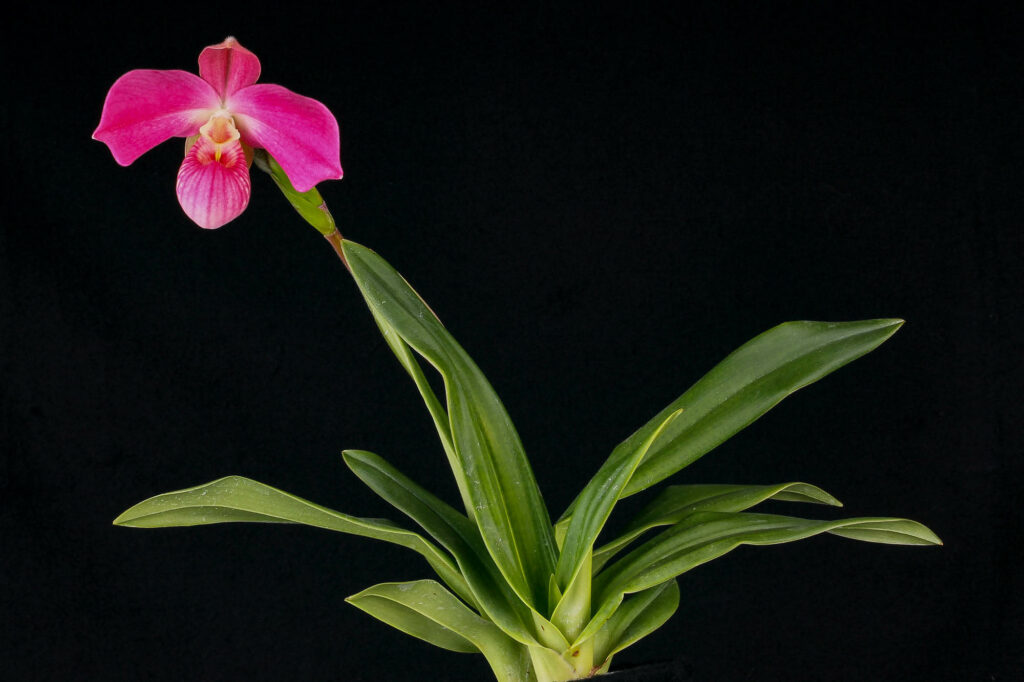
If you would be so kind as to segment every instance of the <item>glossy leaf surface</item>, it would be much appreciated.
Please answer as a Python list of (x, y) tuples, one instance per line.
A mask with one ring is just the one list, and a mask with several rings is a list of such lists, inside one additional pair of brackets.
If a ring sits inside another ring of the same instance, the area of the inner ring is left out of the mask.
[(353, 275), (369, 307), (413, 349), (438, 369), (444, 379), (453, 445), (461, 470), (455, 475), (462, 478), (472, 508), (468, 510), (478, 525), (487, 549), (507, 581), (527, 604), (540, 607), (546, 603), (549, 577), (555, 566), (556, 548), (549, 516), (518, 436), (505, 409), (484, 376), (471, 359), (455, 341), (421, 298), (394, 269), (374, 252), (352, 242), (344, 241), (343, 248)]
[(922, 524), (907, 519), (885, 518), (858, 518), (829, 521), (810, 520), (784, 516), (750, 513), (698, 512), (687, 516), (679, 523), (648, 541), (607, 568), (595, 580), (595, 615), (587, 629), (596, 631), (618, 607), (624, 595), (652, 587), (722, 555), (742, 545), (767, 545), (791, 542), (827, 532), (859, 540), (886, 544), (931, 545), (941, 544), (939, 538)]
[(627, 599), (615, 612), (598, 632), (595, 637), (594, 653), (595, 661), (602, 666), (606, 666), (611, 657), (660, 627), (675, 613), (680, 601), (680, 591), (676, 580), (670, 580), (642, 591)]
[(233, 522), (284, 523), (307, 525), (385, 541), (411, 549), (422, 555), (444, 581), (458, 591), (467, 589), (461, 575), (448, 555), (418, 534), (402, 528), (387, 520), (358, 518), (338, 512), (253, 480), (239, 476), (228, 476), (203, 485), (155, 496), (131, 507), (114, 520), (115, 525), (143, 528), (153, 528), (200, 525)]
[(685, 411), (669, 425), (641, 463), (623, 494), (627, 496), (643, 490), (682, 469), (754, 421), (787, 396), (874, 349), (899, 329), (902, 319), (878, 319), (854, 322), (822, 322), (798, 321), (781, 324), (759, 335), (733, 352), (682, 395), (619, 446), (628, 450), (649, 438), (672, 413), (680, 409)]
[[(490, 559), (476, 526), (465, 516), (411, 480), (379, 456), (365, 451), (348, 450), (343, 453), (346, 463), (359, 478), (387, 501), (414, 520), (452, 554), (468, 584), (472, 597), (466, 600), (476, 605), (499, 627), (522, 644), (533, 644), (555, 634), (555, 628), (518, 598)], [(538, 625), (546, 625), (546, 630), (539, 630)], [(566, 645), (563, 641), (549, 643)]]
[(346, 600), (380, 620), (402, 631), (442, 648), (458, 652), (484, 654), (497, 678), (503, 682), (525, 682), (528, 678), (528, 659), (524, 657), (524, 649), (509, 638), (490, 622), (475, 614), (441, 585), (430, 579), (410, 582), (379, 584), (350, 597)]
[(621, 494), (644, 457), (658, 438), (682, 411), (673, 412), (644, 440), (638, 443), (629, 442), (617, 448), (578, 496), (575, 511), (563, 541), (555, 575), (559, 589), (567, 590), (580, 569)]
[(446, 409), (439, 401), (412, 350), (400, 335), (378, 314), (370, 310), (385, 341), (417, 387), (432, 419), (457, 484), (465, 510), (472, 507), (468, 494), (468, 487), (462, 467), (456, 455), (452, 441), (450, 422)]
[(593, 571), (598, 571), (619, 551), (644, 533), (656, 527), (674, 524), (687, 515), (698, 511), (741, 512), (767, 500), (814, 503), (835, 506), (842, 506), (839, 500), (818, 487), (805, 483), (792, 482), (774, 485), (754, 486), (705, 484), (670, 486), (661, 491), (633, 520), (622, 535), (595, 551)]

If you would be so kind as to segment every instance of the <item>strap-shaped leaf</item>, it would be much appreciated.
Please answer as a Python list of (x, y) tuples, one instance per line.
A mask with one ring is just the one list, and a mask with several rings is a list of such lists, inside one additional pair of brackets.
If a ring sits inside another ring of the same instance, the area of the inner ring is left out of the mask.
[(460, 466), (455, 478), (467, 488), (462, 494), (472, 502), (468, 511), (478, 524), (487, 549), (507, 581), (526, 603), (540, 608), (546, 602), (549, 577), (555, 566), (556, 548), (549, 516), (519, 438), (503, 405), (477, 366), (451, 336), (422, 299), (390, 265), (374, 252), (353, 242), (344, 241), (343, 248), (353, 275), (369, 307), (414, 350), (428, 360), (441, 374), (445, 383), (453, 446)]
[[(484, 624), (494, 626), (471, 612), (465, 605), (434, 581), (423, 580), (401, 583), (385, 583), (376, 585), (346, 599), (350, 603), (382, 621), (404, 632), (441, 648), (461, 653), (480, 653), (479, 647), (459, 632), (466, 627), (458, 627), (463, 622), (476, 626), (474, 618)], [(453, 617), (446, 618), (445, 610), (451, 608)], [(444, 623), (440, 622), (438, 616), (442, 617)]]
[(607, 568), (595, 580), (595, 603), (600, 604), (581, 638), (596, 631), (618, 607), (624, 595), (652, 587), (722, 555), (742, 545), (768, 545), (792, 542), (826, 532), (865, 541), (889, 544), (924, 545), (941, 545), (941, 540), (925, 526), (912, 520), (892, 518), (857, 518), (828, 521), (810, 520), (784, 516), (750, 513), (699, 512), (685, 517), (682, 522), (656, 536)]
[(378, 584), (348, 598), (347, 601), (376, 618), (406, 633), (450, 651), (483, 654), (500, 682), (521, 682), (527, 679), (529, 658), (525, 656), (525, 649), (507, 636), (492, 623), (475, 614), (441, 585), (431, 579), (410, 582)]
[[(583, 563), (565, 592), (561, 594), (551, 614), (551, 621), (561, 632), (567, 640), (573, 641), (589, 621), (591, 610), (592, 582), (593, 573), (591, 562), (591, 555), (589, 551), (585, 556)], [(588, 657), (592, 659), (592, 652), (588, 651)], [(576, 653), (577, 658), (582, 654)]]
[(625, 532), (619, 537), (595, 551), (593, 569), (596, 573), (619, 551), (647, 531), (656, 527), (675, 524), (687, 515), (699, 511), (736, 512), (744, 511), (766, 500), (816, 503), (834, 506), (843, 506), (839, 500), (816, 486), (798, 482), (759, 486), (727, 485), (688, 485), (670, 486), (661, 491), (638, 515), (627, 527)]
[(402, 528), (387, 520), (353, 517), (316, 504), (275, 488), (241, 476), (228, 476), (203, 485), (154, 496), (131, 507), (114, 520), (115, 525), (143, 528), (154, 528), (240, 522), (301, 524), (381, 540), (402, 546), (421, 554), (442, 579), (457, 592), (469, 592), (468, 587), (449, 556), (432, 543), (416, 533)]
[(607, 667), (612, 656), (659, 628), (674, 614), (679, 605), (680, 593), (677, 583), (674, 579), (639, 592), (625, 601), (597, 633), (595, 637), (594, 658), (602, 667)]
[(511, 637), (524, 644), (567, 645), (558, 635), (557, 630), (537, 612), (524, 603), (505, 581), (487, 552), (477, 527), (465, 516), (414, 482), (376, 454), (364, 451), (349, 450), (342, 453), (346, 463), (358, 477), (379, 495), (415, 521), (454, 557), (473, 597), (466, 600), (479, 606), (484, 614)]
[(585, 560), (623, 490), (648, 451), (673, 420), (678, 417), (681, 411), (676, 411), (668, 416), (649, 436), (638, 444), (630, 442), (617, 448), (578, 496), (575, 511), (563, 541), (555, 575), (560, 590), (568, 590)]
[[(647, 439), (675, 410), (684, 410), (652, 447), (624, 490), (623, 497), (639, 492), (682, 469), (754, 421), (790, 394), (810, 384), (877, 347), (899, 329), (904, 321), (897, 319), (878, 319), (853, 322), (824, 322), (798, 321), (781, 324), (759, 335), (733, 352), (682, 395), (632, 435), (620, 446), (630, 450)], [(570, 514), (575, 502), (565, 514)]]
[(436, 396), (412, 350), (402, 338), (381, 316), (371, 309), (373, 317), (383, 337), (391, 350), (417, 386), (425, 405), (430, 413), (443, 448), (447, 457), (461, 495), (464, 507), (468, 509), (471, 505), (468, 495), (468, 488), (462, 468), (457, 458), (452, 441), (450, 421), (446, 410)]

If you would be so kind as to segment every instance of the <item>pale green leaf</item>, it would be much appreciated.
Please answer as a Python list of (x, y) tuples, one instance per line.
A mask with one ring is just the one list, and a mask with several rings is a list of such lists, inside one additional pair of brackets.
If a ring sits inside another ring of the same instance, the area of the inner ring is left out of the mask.
[(115, 525), (143, 528), (154, 528), (240, 522), (301, 524), (381, 540), (402, 546), (421, 554), (444, 581), (457, 591), (468, 591), (465, 582), (449, 556), (418, 534), (402, 528), (387, 520), (353, 517), (316, 504), (275, 488), (241, 476), (228, 476), (203, 485), (158, 495), (134, 505), (114, 520)]
[(446, 409), (439, 401), (413, 352), (403, 338), (371, 307), (371, 313), (383, 337), (391, 350), (413, 380), (431, 416), (455, 479), (465, 508), (469, 508), (468, 488), (464, 472), (456, 454), (452, 441), (450, 422)]
[(627, 527), (625, 532), (619, 537), (595, 551), (593, 571), (599, 571), (617, 552), (650, 529), (676, 523), (689, 514), (700, 511), (737, 512), (744, 511), (766, 500), (815, 503), (836, 506), (842, 506), (839, 500), (816, 486), (798, 482), (790, 482), (781, 484), (756, 486), (707, 484), (670, 486), (661, 491), (638, 515)]
[(593, 622), (611, 615), (621, 602), (624, 595), (652, 587), (716, 558), (742, 545), (767, 545), (791, 542), (823, 533), (831, 533), (865, 541), (890, 544), (927, 545), (941, 544), (939, 538), (922, 524), (906, 519), (884, 518), (857, 518), (828, 521), (810, 520), (784, 516), (750, 513), (698, 512), (687, 516), (678, 524), (659, 534), (604, 570), (594, 581), (596, 610)]
[(668, 416), (659, 427), (649, 434), (647, 438), (639, 443), (628, 442), (616, 449), (579, 495), (573, 516), (565, 533), (555, 575), (561, 590), (568, 590), (584, 562), (593, 550), (593, 545), (616, 503), (637, 467), (648, 451), (674, 419), (678, 417), (681, 411), (676, 411)]
[(452, 651), (470, 653), (482, 653), (500, 682), (522, 682), (528, 679), (528, 662), (524, 648), (508, 637), (492, 623), (475, 614), (441, 585), (430, 579), (410, 582), (378, 584), (348, 598), (348, 602), (395, 628), (435, 645)]
[(343, 248), (354, 278), (371, 310), (401, 337), (403, 341), (432, 364), (444, 378), (453, 445), (458, 463), (456, 476), (470, 505), (467, 511), (479, 525), (486, 547), (506, 580), (526, 603), (536, 607), (546, 603), (549, 576), (555, 567), (556, 547), (548, 513), (517, 434), (505, 409), (478, 367), (451, 336), (422, 299), (395, 270), (373, 251), (345, 240)]
[(569, 642), (575, 640), (580, 632), (589, 620), (591, 608), (592, 581), (593, 571), (591, 565), (591, 553), (587, 552), (579, 570), (566, 590), (560, 597), (551, 615), (551, 621), (563, 634)]
[[(467, 601), (479, 606), (483, 613), (511, 637), (524, 644), (549, 643), (566, 643), (550, 639), (557, 631), (540, 614), (525, 604), (504, 580), (485, 548), (478, 529), (468, 518), (414, 482), (376, 454), (364, 451), (348, 450), (343, 453), (344, 461), (360, 479), (386, 500), (415, 521), (454, 557), (472, 595)], [(538, 625), (547, 626), (544, 631)]]
[(602, 666), (607, 666), (611, 657), (657, 629), (667, 621), (679, 606), (680, 592), (677, 582), (673, 579), (639, 592), (627, 599), (623, 603), (595, 635), (594, 658)]
[[(899, 329), (903, 322), (895, 318), (851, 322), (822, 322), (798, 321), (781, 324), (759, 335), (733, 352), (683, 394), (637, 431), (619, 447), (630, 451), (646, 440), (662, 425), (668, 416), (680, 409), (685, 411), (667, 427), (664, 433), (650, 449), (623, 492), (624, 497), (643, 490), (682, 469), (754, 421), (793, 392), (810, 384), (877, 347)], [(573, 512), (574, 503), (562, 518)]]

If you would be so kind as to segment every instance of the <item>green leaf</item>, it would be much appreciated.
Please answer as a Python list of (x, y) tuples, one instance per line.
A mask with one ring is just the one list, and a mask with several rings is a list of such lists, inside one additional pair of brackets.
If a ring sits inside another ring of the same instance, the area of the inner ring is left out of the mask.
[(477, 523), (488, 551), (506, 580), (527, 604), (538, 608), (546, 603), (549, 577), (555, 566), (556, 548), (549, 516), (518, 436), (504, 407), (478, 367), (452, 337), (421, 298), (395, 270), (373, 251), (349, 241), (343, 241), (343, 250), (357, 284), (371, 310), (402, 338), (404, 342), (439, 370), (444, 380), (453, 444), (459, 467), (455, 471), (464, 498), (470, 501), (468, 512)]
[[(487, 552), (477, 527), (465, 516), (411, 480), (376, 454), (364, 451), (348, 450), (342, 453), (346, 463), (359, 478), (384, 499), (414, 520), (454, 557), (472, 595), (467, 601), (479, 606), (484, 614), (506, 633), (521, 643), (530, 645), (539, 643), (568, 645), (565, 641), (550, 638), (558, 633), (556, 629), (522, 601), (505, 581)], [(538, 625), (547, 627), (541, 630)]]
[(878, 319), (865, 321), (836, 323), (801, 321), (784, 323), (763, 333), (733, 352), (682, 395), (631, 436), (619, 447), (630, 451), (649, 438), (673, 412), (685, 409), (651, 448), (626, 487), (623, 497), (639, 492), (682, 469), (757, 419), (791, 393), (810, 384), (877, 347), (899, 329), (904, 321), (897, 319)]
[(549, 582), (548, 611), (550, 612), (554, 611), (558, 603), (561, 601), (563, 594), (557, 585), (554, 574), (551, 574)]
[(724, 554), (742, 545), (767, 545), (791, 542), (826, 532), (865, 541), (890, 544), (929, 545), (941, 544), (939, 538), (925, 526), (911, 520), (890, 518), (856, 518), (831, 521), (821, 521), (774, 515), (747, 513), (699, 512), (687, 516), (678, 524), (654, 537), (606, 569), (594, 581), (596, 600), (599, 605), (587, 631), (609, 617), (622, 601), (624, 595), (652, 587)]
[(676, 523), (689, 514), (699, 511), (738, 512), (746, 510), (766, 500), (815, 503), (836, 506), (843, 506), (836, 498), (816, 486), (798, 482), (759, 486), (727, 485), (690, 485), (670, 486), (661, 491), (638, 515), (627, 527), (624, 534), (595, 551), (593, 571), (597, 572), (620, 550), (650, 529)]
[[(346, 599), (350, 603), (382, 621), (404, 632), (441, 648), (461, 653), (480, 653), (479, 648), (459, 632), (467, 628), (459, 626), (463, 621), (473, 627), (477, 622), (495, 627), (474, 614), (453, 595), (431, 579), (411, 582), (378, 584)], [(451, 614), (443, 613), (450, 608)], [(444, 618), (440, 623), (438, 615)], [(455, 628), (451, 623), (454, 619)]]
[(501, 682), (520, 682), (528, 678), (528, 658), (524, 657), (525, 649), (507, 636), (493, 624), (476, 615), (441, 585), (430, 579), (410, 582), (378, 584), (348, 598), (347, 601), (378, 619), (404, 632), (442, 648), (458, 652), (483, 654)]
[(903, 519), (865, 519), (856, 524), (831, 528), (827, 532), (841, 537), (880, 544), (911, 545), (943, 545), (942, 541), (928, 528), (915, 521)]
[(566, 591), (560, 597), (551, 615), (551, 621), (563, 634), (570, 641), (574, 640), (587, 623), (590, 617), (591, 607), (592, 580), (593, 572), (591, 565), (591, 553), (587, 552), (580, 569), (576, 574)]
[(462, 499), (464, 507), (468, 509), (471, 505), (468, 496), (468, 488), (462, 468), (459, 462), (453, 445), (449, 418), (446, 410), (437, 398), (412, 350), (402, 338), (381, 316), (371, 309), (373, 317), (387, 344), (417, 386), (425, 405), (430, 413), (440, 440), (456, 480)]
[(680, 598), (679, 586), (675, 580), (669, 581), (641, 591), (624, 602), (595, 635), (594, 657), (601, 667), (607, 667), (611, 657), (657, 629), (667, 621), (678, 607)]
[(624, 489), (645, 455), (673, 420), (680, 415), (681, 409), (671, 414), (645, 439), (639, 443), (628, 442), (617, 448), (578, 496), (574, 514), (565, 535), (557, 566), (556, 577), (561, 590), (568, 590), (584, 562), (592, 550), (595, 541)]
[(306, 525), (381, 540), (402, 546), (421, 554), (444, 581), (457, 591), (468, 591), (468, 587), (449, 556), (418, 534), (402, 528), (387, 520), (358, 518), (329, 509), (272, 487), (241, 476), (228, 476), (203, 485), (158, 495), (134, 505), (114, 520), (115, 525), (143, 528), (188, 526), (233, 522), (285, 523)]

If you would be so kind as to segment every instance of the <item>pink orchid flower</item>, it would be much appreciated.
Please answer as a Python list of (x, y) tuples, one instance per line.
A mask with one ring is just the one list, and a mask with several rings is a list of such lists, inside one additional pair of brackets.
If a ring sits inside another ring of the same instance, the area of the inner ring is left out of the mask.
[(248, 202), (251, 189), (249, 174), (253, 148), (264, 148), (280, 165), (295, 188), (303, 193), (325, 179), (341, 179), (339, 126), (335, 118), (322, 103), (273, 84), (255, 84), (262, 70), (258, 58), (231, 37), (219, 44), (204, 48), (199, 57), (199, 76), (180, 70), (132, 70), (118, 79), (107, 94), (100, 122), (92, 137), (106, 143), (118, 163), (126, 167), (145, 152), (172, 137), (187, 137), (185, 157), (177, 174), (176, 193), (184, 211), (200, 228), (218, 228), (241, 214)]

